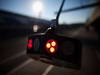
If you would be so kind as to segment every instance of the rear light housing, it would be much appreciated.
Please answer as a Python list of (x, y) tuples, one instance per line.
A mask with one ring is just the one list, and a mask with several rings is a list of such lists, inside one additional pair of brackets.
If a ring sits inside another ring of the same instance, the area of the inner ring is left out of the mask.
[(56, 40), (48, 40), (46, 43), (46, 49), (49, 54), (55, 54), (57, 50), (57, 44)]

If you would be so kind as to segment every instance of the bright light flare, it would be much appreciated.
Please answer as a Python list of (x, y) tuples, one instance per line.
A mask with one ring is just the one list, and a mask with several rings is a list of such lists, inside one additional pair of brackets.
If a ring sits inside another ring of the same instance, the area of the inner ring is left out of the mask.
[(43, 11), (43, 3), (40, 1), (36, 1), (35, 3), (34, 1), (33, 8), (36, 13), (39, 13)]

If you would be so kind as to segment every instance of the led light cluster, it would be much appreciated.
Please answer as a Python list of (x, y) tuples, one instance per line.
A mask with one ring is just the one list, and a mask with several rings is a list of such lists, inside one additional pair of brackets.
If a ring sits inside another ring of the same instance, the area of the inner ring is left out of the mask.
[(55, 53), (57, 49), (57, 42), (54, 40), (48, 40), (46, 44), (46, 50), (50, 53)]

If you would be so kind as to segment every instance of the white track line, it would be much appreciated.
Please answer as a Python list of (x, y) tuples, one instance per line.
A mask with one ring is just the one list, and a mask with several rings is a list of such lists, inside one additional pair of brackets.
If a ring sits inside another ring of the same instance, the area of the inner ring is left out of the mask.
[(51, 71), (54, 66), (52, 65), (48, 66), (47, 68), (42, 75), (46, 75)]
[(23, 63), (8, 73), (7, 75), (9, 75), (19, 70), (25, 66), (26, 65), (35, 60), (29, 59)]
[(0, 64), (3, 64), (9, 61), (21, 56), (25, 54), (26, 51), (22, 51), (24, 52), (17, 53), (16, 55), (9, 57), (6, 59), (0, 62)]

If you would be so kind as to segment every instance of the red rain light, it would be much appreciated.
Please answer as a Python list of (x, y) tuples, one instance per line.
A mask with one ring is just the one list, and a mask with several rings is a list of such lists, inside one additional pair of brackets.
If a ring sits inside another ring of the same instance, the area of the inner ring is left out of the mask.
[(27, 41), (30, 43), (32, 43), (32, 40)]
[(32, 48), (32, 44), (28, 44), (28, 48)]
[(28, 48), (32, 48), (32, 40), (28, 40), (28, 46), (27, 44)]

